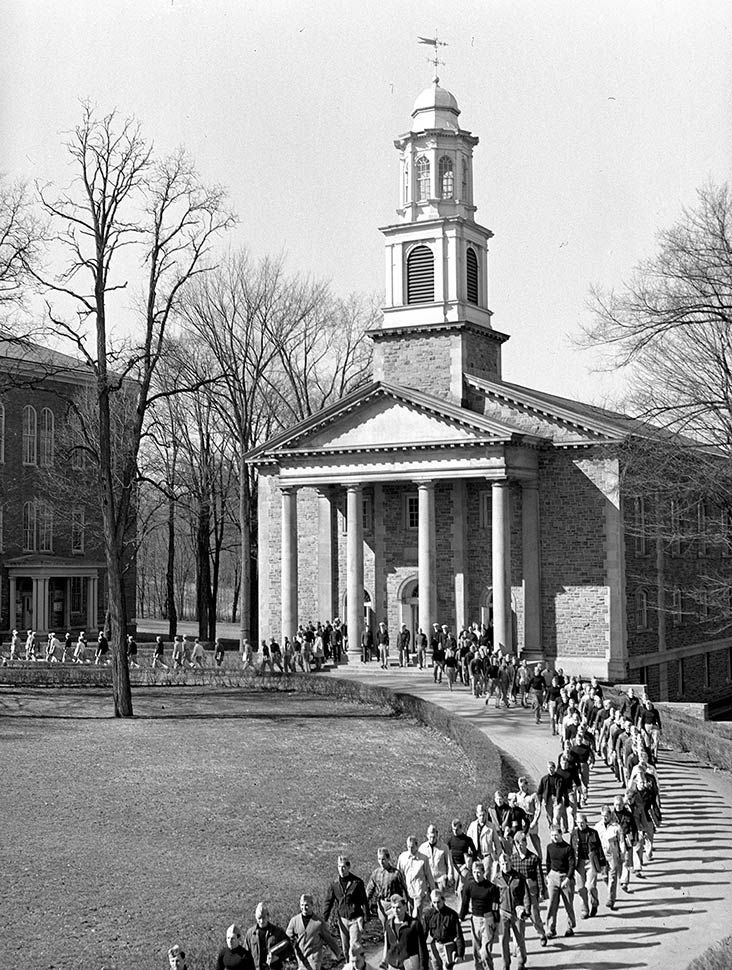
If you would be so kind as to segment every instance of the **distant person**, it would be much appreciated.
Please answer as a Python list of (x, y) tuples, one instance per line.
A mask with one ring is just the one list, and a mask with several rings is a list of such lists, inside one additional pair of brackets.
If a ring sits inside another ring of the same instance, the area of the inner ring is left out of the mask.
[(192, 647), (190, 664), (191, 668), (203, 669), (204, 663), (204, 649), (199, 638), (196, 638)]
[(109, 645), (108, 640), (103, 630), (100, 630), (98, 636), (96, 653), (95, 654), (95, 665), (108, 663), (107, 657), (109, 650)]
[(216, 638), (215, 642), (214, 655), (214, 659), (215, 665), (219, 667), (223, 664), (225, 652), (220, 638)]
[(78, 636), (76, 645), (74, 650), (73, 663), (84, 664), (86, 661), (86, 657), (87, 641), (83, 629)]
[(153, 669), (159, 667), (169, 670), (168, 666), (164, 661), (164, 643), (162, 635), (156, 637), (154, 652), (151, 666)]
[(375, 905), (378, 917), (384, 929), (389, 914), (390, 900), (393, 895), (406, 896), (406, 887), (400, 872), (395, 868), (391, 861), (390, 853), (387, 847), (380, 847), (377, 852), (378, 867), (373, 870), (366, 886), (366, 892), (369, 903), (372, 907)]
[(139, 665), (137, 662), (138, 647), (133, 635), (128, 635), (127, 640), (127, 657), (129, 666), (135, 669), (139, 669)]

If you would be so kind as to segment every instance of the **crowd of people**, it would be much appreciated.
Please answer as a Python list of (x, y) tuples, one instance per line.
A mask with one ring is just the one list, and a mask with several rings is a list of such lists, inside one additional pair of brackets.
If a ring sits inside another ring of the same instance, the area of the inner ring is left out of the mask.
[[(639, 698), (631, 687), (617, 701), (605, 696), (601, 684), (533, 667), (527, 679), (518, 676), (519, 663), (510, 682), (496, 691), (492, 654), (480, 672), (471, 662), (459, 664), (457, 677), (480, 699), (533, 707), (537, 721), (546, 713), (557, 741), (557, 755), (533, 791), (527, 777), (519, 777), (516, 792), (496, 791), (490, 804), (478, 804), (470, 823), (454, 817), (444, 838), (434, 823), (428, 826), (423, 842), (411, 834), (395, 860), (387, 846), (377, 848), (375, 869), (364, 880), (352, 872), (348, 855), (337, 857), (337, 875), (326, 889), (322, 914), (315, 914), (312, 894), (302, 894), (299, 911), (284, 928), (272, 924), (264, 901), (257, 906), (254, 925), (244, 933), (235, 923), (228, 928), (216, 970), (278, 970), (288, 957), (296, 961), (299, 970), (321, 970), (327, 949), (350, 970), (367, 968), (362, 936), (366, 922), (375, 916), (381, 923), (380, 970), (452, 970), (470, 947), (475, 970), (493, 970), (496, 949), (505, 968), (526, 966), (532, 930), (540, 948), (557, 935), (560, 905), (566, 914), (564, 937), (574, 937), (578, 921), (598, 918), (601, 902), (612, 912), (653, 860), (654, 838), (662, 819), (657, 763), (661, 724), (657, 709), (647, 697)], [(589, 812), (591, 779), (599, 764), (613, 772), (617, 791), (591, 821)], [(186, 963), (180, 945), (169, 950), (170, 966), (182, 970)], [(439, 655), (430, 658), (437, 683), (441, 664)], [(544, 846), (540, 832), (544, 818), (550, 837)]]

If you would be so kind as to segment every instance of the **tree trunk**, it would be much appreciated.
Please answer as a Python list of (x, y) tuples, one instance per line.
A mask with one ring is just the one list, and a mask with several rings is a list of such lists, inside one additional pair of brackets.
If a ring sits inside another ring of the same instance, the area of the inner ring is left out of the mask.
[(235, 573), (232, 605), (231, 618), (231, 623), (235, 624), (237, 621), (240, 590), (241, 583), (240, 578), (240, 570), (239, 565), (235, 565)]
[(168, 543), (166, 577), (166, 609), (169, 625), (168, 638), (173, 639), (177, 633), (177, 611), (175, 601), (175, 501), (171, 494), (168, 500)]
[(241, 551), (240, 584), (240, 628), (241, 642), (251, 638), (251, 614), (252, 608), (251, 585), (251, 509), (249, 479), (249, 472), (243, 457), (245, 452), (244, 443), (240, 441), (239, 451), (240, 507)]
[(198, 622), (198, 635), (200, 639), (205, 640), (208, 634), (209, 624), (209, 608), (211, 593), (211, 577), (209, 547), (210, 535), (210, 506), (208, 500), (202, 500), (199, 509), (196, 536), (196, 591)]
[(131, 717), (133, 713), (126, 644), (127, 631), (126, 598), (124, 574), (114, 550), (110, 549), (108, 544), (107, 551), (108, 608), (109, 641), (112, 670), (112, 688), (115, 717)]

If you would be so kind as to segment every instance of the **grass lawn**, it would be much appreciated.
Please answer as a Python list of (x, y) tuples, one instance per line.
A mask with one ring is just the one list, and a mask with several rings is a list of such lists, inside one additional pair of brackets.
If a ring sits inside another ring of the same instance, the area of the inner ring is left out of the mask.
[(445, 833), (454, 813), (469, 821), (475, 801), (495, 788), (499, 779), (475, 779), (471, 764), (452, 742), (407, 720), (392, 718), (379, 709), (308, 696), (167, 688), (136, 691), (134, 720), (114, 720), (107, 694), (88, 690), (0, 692), (0, 808), (3, 822), (0, 867), (4, 879), (0, 966), (22, 970), (52, 968), (147, 970), (167, 967), (166, 948), (180, 941), (189, 955), (188, 970), (210, 970), (229, 922), (251, 925), (256, 901), (268, 900), (274, 921), (283, 922), (296, 912), (299, 893), (308, 890), (322, 898), (339, 852), (349, 851), (354, 872), (366, 878), (376, 863), (376, 847), (386, 843), (396, 854), (412, 831), (421, 838), (431, 820)]

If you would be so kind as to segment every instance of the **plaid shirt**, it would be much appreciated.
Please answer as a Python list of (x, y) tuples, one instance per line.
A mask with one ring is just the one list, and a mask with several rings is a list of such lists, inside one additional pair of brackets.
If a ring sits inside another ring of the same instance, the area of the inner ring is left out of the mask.
[(532, 893), (535, 887), (540, 897), (546, 893), (546, 885), (542, 863), (537, 855), (529, 850), (523, 859), (517, 850), (511, 856), (511, 865), (514, 870), (525, 878)]

